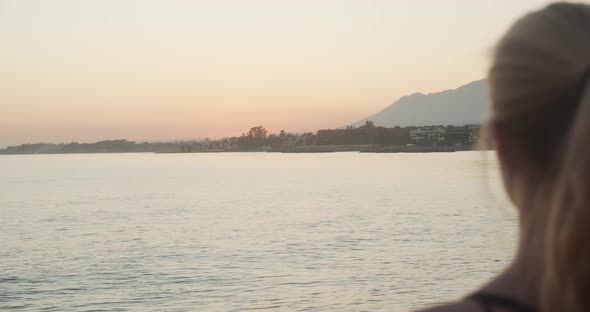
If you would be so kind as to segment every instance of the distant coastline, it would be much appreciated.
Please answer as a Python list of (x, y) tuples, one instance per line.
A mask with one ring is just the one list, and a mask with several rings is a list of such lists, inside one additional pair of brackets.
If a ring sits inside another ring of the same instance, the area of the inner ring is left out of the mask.
[(0, 150), (0, 155), (62, 154), (99, 153), (208, 153), (231, 152), (271, 152), (294, 153), (323, 153), (349, 151), (383, 153), (440, 152), (447, 152), (471, 150), (478, 145), (480, 128), (480, 124), (472, 124), (460, 126), (447, 126), (437, 125), (433, 126), (385, 127), (375, 126), (373, 122), (367, 121), (364, 125), (357, 127), (349, 126), (342, 129), (333, 129), (319, 130), (315, 133), (289, 133), (282, 131), (276, 134), (271, 134), (262, 126), (251, 127), (247, 132), (238, 137), (230, 137), (217, 140), (203, 140), (160, 142), (140, 142), (128, 141), (123, 139), (102, 141), (94, 143), (80, 143), (76, 142), (55, 144), (49, 143), (23, 144), (16, 146), (9, 146)]

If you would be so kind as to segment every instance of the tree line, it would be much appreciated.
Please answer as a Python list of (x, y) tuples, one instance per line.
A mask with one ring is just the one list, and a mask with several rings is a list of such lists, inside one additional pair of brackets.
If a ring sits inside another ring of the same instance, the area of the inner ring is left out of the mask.
[(368, 121), (363, 125), (358, 127), (348, 126), (343, 128), (319, 130), (315, 133), (310, 132), (300, 133), (291, 133), (281, 130), (277, 133), (271, 133), (262, 125), (252, 127), (241, 135), (214, 140), (207, 139), (201, 140), (169, 142), (138, 142), (123, 140), (110, 140), (93, 143), (80, 143), (76, 142), (57, 144), (38, 143), (34, 144), (25, 144), (18, 146), (10, 146), (5, 149), (0, 149), (0, 154), (37, 154), (60, 153), (109, 153), (132, 152), (187, 152), (210, 151), (268, 151), (275, 150), (279, 151), (297, 146), (362, 145), (397, 145), (452, 146), (457, 145), (466, 146), (473, 145), (478, 140), (479, 125), (456, 126), (388, 127), (376, 126), (372, 121)]

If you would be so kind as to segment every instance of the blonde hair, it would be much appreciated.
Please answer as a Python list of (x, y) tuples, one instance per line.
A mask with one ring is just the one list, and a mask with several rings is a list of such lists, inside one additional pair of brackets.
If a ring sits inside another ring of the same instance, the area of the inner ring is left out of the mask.
[[(541, 235), (546, 235), (543, 239), (545, 257), (539, 261), (542, 265), (542, 281), (538, 304), (544, 312), (566, 311), (573, 312), (590, 311), (590, 211), (590, 82), (588, 76), (590, 65), (590, 6), (581, 4), (556, 3), (525, 16), (516, 22), (499, 42), (495, 52), (494, 61), (489, 73), (489, 78), (492, 106), (491, 124), (505, 131), (523, 156), (524, 161), (533, 171), (527, 185), (527, 195), (536, 197), (535, 202), (544, 203), (544, 207), (532, 207), (533, 210), (545, 208), (544, 216), (546, 220)], [(538, 211), (526, 211), (534, 214)]]

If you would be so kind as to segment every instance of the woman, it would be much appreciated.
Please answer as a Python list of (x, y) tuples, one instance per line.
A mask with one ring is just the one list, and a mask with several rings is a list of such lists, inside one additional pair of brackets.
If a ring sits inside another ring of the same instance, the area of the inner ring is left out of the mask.
[(496, 149), (502, 172), (506, 190), (519, 212), (520, 228), (519, 248), (513, 263), (506, 271), (490, 283), (460, 302), (426, 310), (430, 312), (459, 311), (512, 311), (575, 312), (590, 311), (590, 48), (590, 6), (579, 4), (557, 3), (525, 16), (516, 22), (498, 44), (489, 76), (491, 91), (492, 115), (487, 126), (488, 133)]

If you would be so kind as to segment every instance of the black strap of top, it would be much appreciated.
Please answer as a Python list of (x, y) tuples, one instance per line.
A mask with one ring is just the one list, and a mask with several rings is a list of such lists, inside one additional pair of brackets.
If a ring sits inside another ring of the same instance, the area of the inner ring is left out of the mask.
[(469, 296), (468, 299), (470, 299), (479, 302), (485, 312), (492, 312), (492, 306), (498, 306), (508, 308), (520, 312), (539, 312), (536, 308), (523, 303), (517, 301), (511, 298), (496, 295), (482, 292), (478, 292)]

